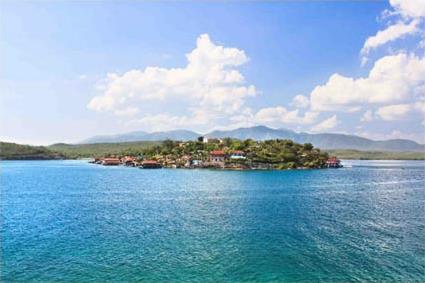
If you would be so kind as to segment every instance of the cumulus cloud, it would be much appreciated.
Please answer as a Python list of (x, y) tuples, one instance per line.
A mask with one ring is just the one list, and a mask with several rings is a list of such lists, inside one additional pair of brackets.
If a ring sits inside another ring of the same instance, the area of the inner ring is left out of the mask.
[(376, 112), (377, 115), (382, 119), (388, 121), (399, 120), (404, 118), (408, 114), (411, 109), (411, 105), (407, 104), (397, 104), (395, 105), (391, 105), (380, 107)]
[(377, 110), (376, 114), (382, 119), (388, 121), (399, 120), (404, 118), (408, 114), (411, 109), (411, 105), (407, 104), (397, 104), (395, 105), (390, 105), (381, 107)]
[[(100, 94), (94, 97), (87, 105), (89, 109), (101, 112), (109, 112), (121, 117), (129, 117), (136, 116), (128, 124), (150, 130), (165, 130), (180, 127), (200, 128), (223, 127), (227, 125), (233, 127), (247, 125), (263, 124), (279, 126), (284, 125), (307, 125), (315, 123), (319, 114), (311, 110), (301, 114), (299, 109), (289, 110), (283, 106), (268, 107), (254, 111), (245, 105), (245, 100), (258, 94), (255, 86), (248, 84), (238, 68), (249, 60), (244, 51), (239, 49), (220, 46), (213, 43), (208, 35), (204, 34), (197, 38), (196, 48), (186, 55), (187, 63), (184, 68), (172, 68), (148, 67), (143, 70), (131, 70), (121, 74), (109, 73), (98, 86)], [(309, 98), (302, 95), (296, 95), (291, 104), (298, 108), (305, 108), (309, 106)], [(174, 113), (171, 111), (174, 105), (178, 105), (180, 109)], [(157, 111), (153, 111), (150, 106), (155, 106)], [(162, 106), (168, 103), (167, 108)]]
[(310, 97), (311, 109), (314, 111), (343, 111), (358, 110), (359, 107), (367, 103), (376, 104), (394, 103), (413, 99), (421, 94), (425, 86), (425, 58), (416, 56), (412, 54), (400, 53), (399, 54), (386, 56), (376, 61), (368, 76), (364, 78), (356, 78), (346, 77), (339, 74), (333, 74), (325, 84), (315, 87), (311, 93)]
[(239, 109), (243, 106), (246, 97), (257, 95), (255, 86), (246, 84), (243, 76), (236, 68), (247, 62), (248, 58), (243, 50), (225, 47), (214, 44), (206, 33), (197, 38), (196, 48), (186, 55), (187, 65), (182, 68), (174, 68), (148, 67), (143, 70), (131, 70), (122, 74), (108, 74), (103, 85), (103, 92), (89, 101), (88, 108), (97, 111), (109, 111), (119, 115), (126, 112), (137, 113), (140, 105), (148, 105), (154, 102), (176, 100), (186, 104), (190, 107), (202, 108), (222, 113), (230, 113)]
[[(425, 17), (425, 5), (423, 0), (390, 0), (390, 4), (393, 9), (384, 11), (384, 16), (387, 17), (395, 16), (397, 19), (396, 23), (391, 24), (384, 29), (379, 31), (374, 35), (367, 38), (361, 51), (362, 59), (362, 65), (364, 65), (368, 60), (367, 56), (370, 51), (388, 43), (402, 38), (411, 35), (419, 33), (423, 29), (423, 25)], [(424, 33), (422, 32), (420, 37), (424, 38)]]
[(367, 55), (371, 50), (376, 48), (389, 42), (410, 34), (416, 33), (419, 31), (418, 26), (418, 21), (414, 20), (407, 24), (403, 22), (399, 22), (386, 28), (385, 30), (379, 31), (373, 36), (368, 37), (364, 44), (364, 45), (361, 51), (362, 55)]
[(262, 108), (255, 114), (255, 121), (258, 123), (271, 124), (269, 123), (290, 124), (311, 124), (315, 122), (318, 115), (318, 113), (312, 112), (307, 112), (303, 115), (300, 115), (299, 110), (295, 110), (289, 111), (285, 107), (282, 106)]
[(394, 8), (396, 13), (400, 14), (402, 17), (407, 18), (418, 18), (420, 17), (425, 18), (425, 8), (424, 1), (422, 0), (390, 0), (390, 5)]
[(296, 95), (292, 100), (292, 105), (298, 108), (307, 108), (310, 104), (309, 98), (303, 95)]
[(339, 124), (339, 120), (338, 120), (336, 115), (334, 115), (329, 118), (319, 123), (311, 128), (311, 131), (316, 132), (320, 132), (329, 130), (334, 128)]

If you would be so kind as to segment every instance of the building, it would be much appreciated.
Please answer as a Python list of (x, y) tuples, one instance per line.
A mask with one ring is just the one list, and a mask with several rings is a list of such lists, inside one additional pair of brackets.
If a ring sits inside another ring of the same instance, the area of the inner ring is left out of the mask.
[(126, 166), (135, 167), (137, 164), (136, 159), (133, 157), (129, 156), (125, 156), (125, 157), (121, 159), (122, 164)]
[(140, 168), (145, 169), (157, 169), (162, 168), (161, 164), (154, 160), (146, 160), (142, 161)]
[(233, 151), (230, 157), (230, 159), (246, 159), (245, 154), (243, 151), (239, 150), (234, 150), (236, 151)]
[(204, 136), (200, 136), (199, 138), (198, 136), (198, 140), (199, 142), (208, 143), (208, 138)]
[(201, 160), (196, 159), (192, 160), (192, 162), (191, 166), (193, 166), (195, 168), (202, 167), (203, 165), (203, 161)]
[(104, 158), (103, 160), (102, 158), (101, 164), (105, 166), (116, 166), (121, 164), (119, 163), (121, 163), (119, 158)]
[(212, 166), (220, 167), (224, 167), (225, 157), (226, 159), (226, 154), (221, 150), (214, 150), (210, 152), (210, 156), (209, 161)]
[(326, 167), (329, 168), (340, 168), (344, 166), (341, 165), (341, 161), (334, 156), (335, 157), (330, 157), (326, 162)]

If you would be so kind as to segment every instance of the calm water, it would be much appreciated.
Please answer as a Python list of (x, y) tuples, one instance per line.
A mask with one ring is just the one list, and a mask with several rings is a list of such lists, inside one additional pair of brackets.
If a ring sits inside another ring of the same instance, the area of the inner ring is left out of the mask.
[(104, 167), (89, 164), (83, 161), (1, 162), (1, 281), (6, 282), (348, 282), (425, 282), (425, 175), (423, 162), (345, 162), (347, 168), (322, 170), (241, 172), (204, 170), (141, 170), (136, 168)]

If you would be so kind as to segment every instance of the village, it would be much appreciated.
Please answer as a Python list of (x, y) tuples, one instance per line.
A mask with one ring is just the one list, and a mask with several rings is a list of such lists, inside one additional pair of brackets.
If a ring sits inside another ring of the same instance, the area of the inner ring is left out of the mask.
[(119, 155), (96, 157), (90, 162), (96, 164), (107, 166), (120, 166), (137, 167), (141, 169), (180, 168), (192, 169), (199, 168), (209, 168), (235, 170), (256, 170), (279, 169), (302, 169), (325, 168), (338, 168), (342, 167), (340, 161), (335, 157), (330, 157), (325, 153), (314, 147), (310, 144), (297, 144), (290, 140), (279, 140), (257, 141), (249, 139), (243, 141), (229, 138), (221, 139), (217, 138), (199, 137), (197, 141), (192, 141), (182, 142), (167, 140), (158, 145), (152, 147), (136, 154), (129, 154), (126, 151)]

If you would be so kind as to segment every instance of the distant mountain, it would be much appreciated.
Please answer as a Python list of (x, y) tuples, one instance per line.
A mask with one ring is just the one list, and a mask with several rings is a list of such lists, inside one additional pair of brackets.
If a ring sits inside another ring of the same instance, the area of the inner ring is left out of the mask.
[[(250, 138), (255, 140), (280, 139), (290, 139), (300, 143), (311, 143), (316, 147), (324, 149), (345, 149), (387, 151), (425, 151), (425, 146), (410, 140), (402, 139), (397, 139), (381, 141), (377, 141), (353, 135), (325, 133), (316, 134), (304, 133), (299, 133), (285, 129), (275, 129), (264, 126), (254, 126), (256, 127), (241, 128), (225, 131), (212, 131), (204, 136), (211, 137), (222, 138), (227, 137), (241, 139), (246, 139)], [(98, 143), (119, 142), (142, 141), (155, 141), (168, 139), (185, 141), (190, 140), (194, 140), (202, 134), (186, 130), (173, 130), (175, 131), (155, 132), (151, 133), (141, 132), (135, 132), (119, 135), (99, 136), (88, 139), (81, 143)]]
[(255, 127), (244, 128), (240, 128), (232, 130), (226, 131), (214, 131), (206, 134), (207, 137), (211, 137), (222, 138), (228, 137), (240, 139), (248, 139), (261, 140), (276, 139), (281, 138), (290, 139), (294, 140), (298, 134), (293, 131), (285, 129), (274, 129), (264, 126), (253, 126)]
[(169, 139), (174, 140), (180, 140), (184, 141), (193, 140), (197, 139), (201, 134), (186, 130), (171, 130), (173, 131), (155, 132), (150, 133), (142, 131), (132, 132), (123, 134), (113, 135), (109, 135), (95, 136), (87, 139), (80, 142), (81, 144), (104, 143), (128, 142), (141, 141), (156, 141)]
[(221, 138), (225, 137), (229, 137), (241, 139), (251, 138), (257, 140), (276, 139), (276, 138), (293, 140), (298, 143), (311, 143), (316, 147), (324, 149), (345, 149), (368, 150), (391, 151), (425, 151), (425, 146), (410, 140), (402, 139), (398, 139), (382, 141), (377, 141), (353, 135), (325, 133), (316, 134), (300, 133), (285, 129), (274, 129), (264, 126), (254, 126), (256, 127), (243, 128), (227, 131), (214, 131), (206, 135), (208, 136)]

